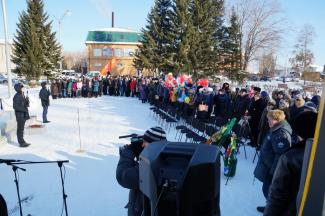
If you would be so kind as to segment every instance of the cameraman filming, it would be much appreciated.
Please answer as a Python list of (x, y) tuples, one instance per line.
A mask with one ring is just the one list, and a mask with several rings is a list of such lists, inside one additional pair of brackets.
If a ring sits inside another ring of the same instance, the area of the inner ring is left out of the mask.
[(162, 140), (166, 140), (166, 134), (164, 130), (160, 127), (154, 127), (149, 129), (144, 133), (143, 138), (143, 142), (140, 140), (133, 142), (132, 141), (130, 145), (126, 145), (120, 148), (120, 158), (117, 166), (116, 173), (116, 178), (118, 182), (122, 187), (130, 189), (129, 196), (129, 201), (126, 207), (128, 210), (128, 216), (141, 216), (143, 209), (143, 195), (139, 189), (139, 163), (138, 165), (139, 156), (143, 149), (153, 142)]

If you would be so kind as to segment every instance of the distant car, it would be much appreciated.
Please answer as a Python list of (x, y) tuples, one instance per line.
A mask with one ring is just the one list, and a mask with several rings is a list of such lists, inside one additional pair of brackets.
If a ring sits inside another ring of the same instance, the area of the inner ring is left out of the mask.
[(260, 81), (271, 81), (271, 77), (267, 76), (262, 76), (260, 79)]
[(101, 75), (102, 74), (98, 71), (90, 71), (83, 76), (86, 78), (91, 79), (95, 77), (100, 77)]
[[(8, 83), (8, 79), (5, 75), (1, 74), (0, 75), (0, 83), (3, 84), (7, 84)], [(12, 84), (15, 84), (19, 82), (20, 81), (14, 78), (12, 78)]]
[(254, 75), (251, 75), (251, 77), (250, 75), (248, 79), (251, 81), (258, 81), (258, 79), (259, 81), (258, 76)]
[(0, 75), (0, 83), (3, 83), (4, 84), (8, 82), (7, 78), (3, 75), (1, 73)]
[(71, 79), (75, 79), (79, 78), (78, 74), (73, 70), (63, 70), (61, 73), (61, 74), (60, 78)]

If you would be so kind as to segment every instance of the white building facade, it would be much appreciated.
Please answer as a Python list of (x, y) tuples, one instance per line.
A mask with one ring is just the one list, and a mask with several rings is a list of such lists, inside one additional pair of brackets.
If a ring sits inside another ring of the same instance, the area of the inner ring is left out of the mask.
[[(4, 39), (0, 39), (0, 73), (5, 74), (7, 73), (6, 64), (6, 58), (5, 45), (5, 41)], [(12, 41), (9, 41), (10, 44), (9, 49), (10, 66), (11, 71), (12, 70), (16, 67), (15, 66), (12, 62), (10, 57), (12, 53)]]

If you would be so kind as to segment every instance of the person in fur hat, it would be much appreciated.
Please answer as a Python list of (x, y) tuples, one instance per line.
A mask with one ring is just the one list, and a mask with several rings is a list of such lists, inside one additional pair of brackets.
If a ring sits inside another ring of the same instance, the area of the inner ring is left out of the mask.
[(315, 132), (318, 113), (311, 111), (304, 111), (297, 116), (292, 127), (301, 140), (301, 141), (294, 145), (279, 158), (272, 182), (269, 192), (266, 207), (264, 211), (264, 216), (296, 216), (298, 207), (296, 203), (300, 200), (299, 195), (299, 187), (304, 184), (305, 178), (306, 176), (302, 175), (302, 169), (307, 142), (310, 146), (313, 142), (308, 140), (313, 138)]

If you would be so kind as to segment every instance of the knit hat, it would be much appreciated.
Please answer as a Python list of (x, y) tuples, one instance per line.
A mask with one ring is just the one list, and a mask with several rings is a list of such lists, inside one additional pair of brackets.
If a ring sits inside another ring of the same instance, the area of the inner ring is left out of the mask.
[(294, 121), (293, 128), (297, 134), (298, 135), (302, 138), (304, 139), (313, 138), (314, 136), (317, 120), (318, 113), (311, 111), (304, 111), (296, 117)]
[(269, 96), (267, 92), (266, 91), (262, 91), (261, 94), (261, 95), (263, 98), (267, 98)]
[(162, 140), (166, 140), (166, 134), (164, 130), (160, 127), (153, 127), (149, 129), (144, 133), (143, 138), (146, 141), (150, 143), (153, 142)]
[(16, 83), (14, 86), (14, 88), (16, 92), (20, 92), (23, 87), (24, 87), (23, 84), (19, 83)]

